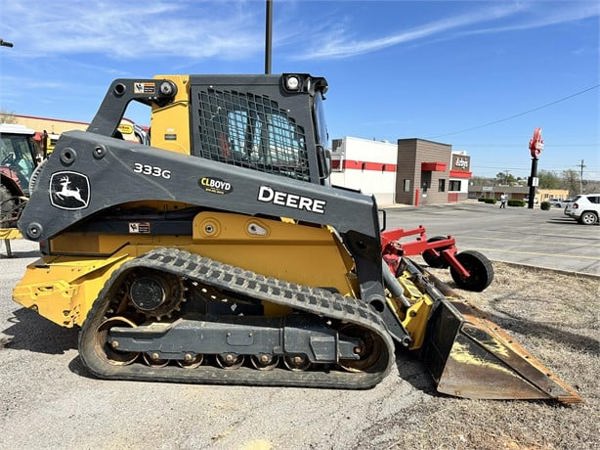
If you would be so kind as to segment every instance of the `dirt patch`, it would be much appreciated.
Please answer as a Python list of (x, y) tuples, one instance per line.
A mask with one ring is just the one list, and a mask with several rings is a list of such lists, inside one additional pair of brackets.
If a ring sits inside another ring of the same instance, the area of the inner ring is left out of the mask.
[[(383, 420), (367, 429), (356, 444), (357, 448), (468, 449), (600, 449), (598, 419), (600, 411), (600, 388), (597, 380), (600, 370), (600, 353), (598, 300), (600, 296), (600, 280), (545, 270), (495, 263), (495, 280), (484, 293), (459, 292), (473, 304), (488, 313), (490, 319), (503, 327), (553, 371), (579, 391), (586, 403), (566, 406), (543, 402), (509, 401), (480, 401), (450, 398), (431, 394), (425, 395), (420, 403)], [(447, 270), (433, 270), (434, 274), (455, 288)]]

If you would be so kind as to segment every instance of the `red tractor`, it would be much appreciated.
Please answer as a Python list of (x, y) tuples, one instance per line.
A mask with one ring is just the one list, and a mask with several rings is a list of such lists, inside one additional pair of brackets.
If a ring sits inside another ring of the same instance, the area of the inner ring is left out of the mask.
[[(35, 168), (39, 164), (40, 158), (37, 146), (33, 138), (35, 134), (34, 130), (25, 127), (21, 125), (7, 124), (0, 124), (0, 230), (4, 230), (1, 236), (6, 238), (16, 233), (8, 233), (16, 228), (16, 224), (29, 195), (29, 183)], [(7, 241), (7, 250), (10, 249)]]

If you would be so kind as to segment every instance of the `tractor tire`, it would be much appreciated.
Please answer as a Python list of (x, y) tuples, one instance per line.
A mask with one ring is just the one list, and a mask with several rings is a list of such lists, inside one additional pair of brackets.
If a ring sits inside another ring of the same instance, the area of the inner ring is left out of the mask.
[[(423, 259), (429, 267), (434, 268), (439, 268), (444, 269), (449, 267), (449, 263), (446, 262), (443, 257), (437, 255), (431, 250), (425, 250), (421, 255)], [(435, 236), (428, 239), (427, 242), (433, 242), (443, 240), (448, 238), (444, 236)], [(435, 249), (439, 252), (450, 247), (448, 246), (442, 247)]]
[(580, 215), (579, 221), (581, 224), (588, 225), (593, 225), (597, 223), (598, 221), (598, 217), (596, 213), (592, 211), (586, 211)]
[(0, 185), (0, 228), (9, 228), (15, 225), (11, 219), (12, 218), (13, 212), (17, 205), (17, 200), (4, 185)]
[(475, 251), (464, 251), (456, 255), (456, 258), (471, 275), (466, 278), (462, 278), (458, 272), (452, 266), (450, 269), (451, 275), (458, 288), (476, 292), (481, 292), (490, 285), (493, 280), (494, 274), (492, 265), (488, 258), (479, 252)]

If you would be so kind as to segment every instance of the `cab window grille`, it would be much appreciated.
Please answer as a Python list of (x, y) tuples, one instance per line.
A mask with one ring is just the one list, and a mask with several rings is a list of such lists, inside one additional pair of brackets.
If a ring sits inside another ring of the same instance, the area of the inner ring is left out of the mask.
[(277, 103), (266, 96), (210, 88), (197, 91), (198, 103), (196, 109), (195, 125), (200, 138), (195, 140), (193, 154), (205, 158), (255, 170), (282, 175), (301, 180), (310, 181), (309, 165), (307, 155), (304, 130), (287, 113), (284, 109), (280, 109)]

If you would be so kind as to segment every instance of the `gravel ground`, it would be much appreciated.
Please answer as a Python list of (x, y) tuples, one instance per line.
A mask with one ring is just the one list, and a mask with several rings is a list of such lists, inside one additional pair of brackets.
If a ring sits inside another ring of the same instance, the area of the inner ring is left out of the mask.
[[(495, 281), (482, 295), (460, 291), (469, 301), (488, 313), (490, 319), (510, 332), (549, 368), (579, 391), (586, 403), (570, 406), (563, 406), (540, 402), (504, 401), (476, 401), (437, 396), (428, 392), (409, 408), (367, 429), (359, 439), (357, 447), (445, 449), (467, 448), (488, 449), (600, 449), (598, 420), (600, 409), (600, 389), (597, 379), (600, 368), (600, 354), (598, 300), (600, 296), (600, 280), (596, 277), (583, 277), (495, 262)], [(436, 275), (452, 286), (451, 280), (446, 271), (433, 270)]]
[[(10, 291), (34, 253), (20, 255), (20, 259), (0, 260), (0, 449), (43, 448), (237, 448), (252, 449), (275, 448), (366, 448), (589, 449), (600, 448), (598, 426), (600, 389), (597, 382), (600, 352), (597, 305), (600, 286), (598, 278), (559, 274), (551, 271), (521, 268), (499, 263), (495, 264), (496, 280), (483, 294), (465, 294), (470, 301), (489, 312), (490, 318), (513, 333), (528, 349), (565, 380), (576, 387), (586, 402), (569, 407), (539, 402), (505, 401), (474, 401), (440, 396), (419, 362), (400, 354), (397, 367), (380, 385), (369, 391), (351, 391), (182, 385), (174, 384), (104, 381), (91, 378), (81, 366), (76, 349), (77, 330), (62, 329), (10, 301)], [(450, 279), (445, 271), (435, 271), (439, 278)]]

